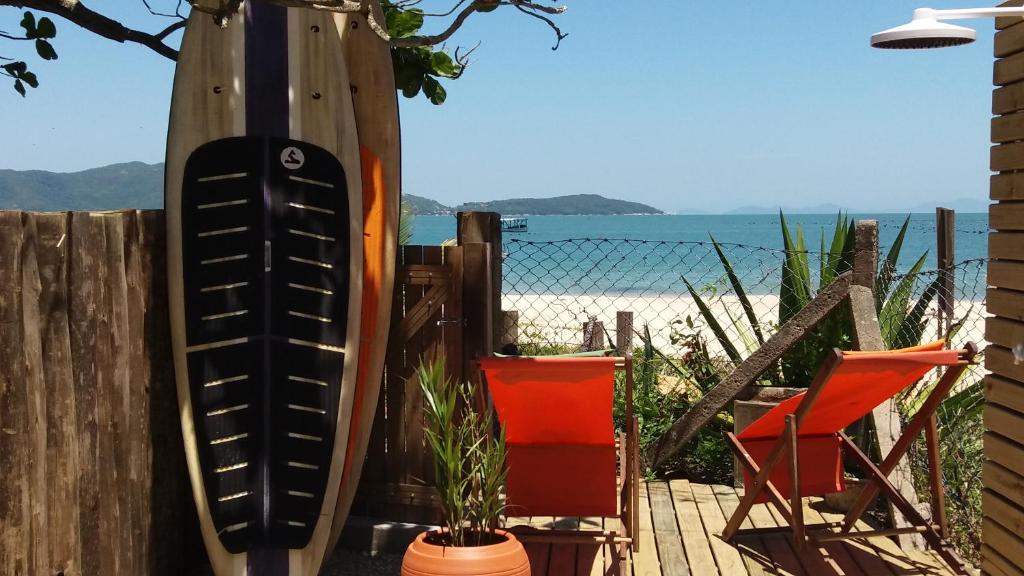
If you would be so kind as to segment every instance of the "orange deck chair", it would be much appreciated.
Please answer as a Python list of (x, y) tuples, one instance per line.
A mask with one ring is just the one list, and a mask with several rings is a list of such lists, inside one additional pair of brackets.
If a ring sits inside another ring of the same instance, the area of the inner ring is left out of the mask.
[[(970, 342), (963, 350), (944, 350), (942, 340), (913, 348), (879, 352), (841, 352), (836, 348), (829, 354), (807, 391), (784, 401), (736, 435), (727, 432), (728, 443), (743, 465), (746, 494), (721, 535), (727, 542), (735, 536), (754, 503), (769, 501), (790, 524), (773, 530), (793, 531), (794, 546), (801, 550), (807, 541), (820, 542), (873, 535), (920, 534), (956, 572), (966, 574), (967, 567), (947, 540), (937, 448), (936, 409), (977, 354), (977, 346)], [(919, 381), (931, 369), (946, 366), (945, 371), (882, 463), (876, 466), (842, 431), (884, 402)], [(887, 479), (914, 439), (923, 429), (926, 434), (932, 493), (932, 520), (927, 522)], [(869, 480), (855, 504), (840, 523), (804, 525), (801, 497), (844, 491), (842, 457), (845, 452), (859, 465)], [(851, 530), (881, 489), (913, 527), (881, 530)], [(746, 529), (743, 533), (773, 531), (769, 529)]]
[[(506, 487), (507, 516), (621, 517), (622, 531), (586, 531), (544, 530), (525, 534), (524, 540), (592, 542), (619, 544), (620, 559), (624, 556), (626, 543), (636, 546), (639, 464), (636, 420), (632, 412), (632, 358), (622, 357), (498, 357), (480, 359), (480, 366), (500, 422), (506, 427), (508, 473)], [(629, 424), (629, 434), (622, 434), (617, 444), (613, 423), (613, 401), (616, 369), (625, 370), (626, 420)]]

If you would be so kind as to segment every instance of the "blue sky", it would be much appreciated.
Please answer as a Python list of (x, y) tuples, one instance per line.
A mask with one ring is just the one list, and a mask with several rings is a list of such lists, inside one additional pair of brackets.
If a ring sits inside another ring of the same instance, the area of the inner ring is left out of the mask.
[[(978, 42), (962, 48), (908, 52), (870, 49), (869, 34), (907, 21), (917, 2), (897, 1), (850, 2), (791, 0), (787, 2), (719, 2), (564, 0), (570, 9), (558, 22), (570, 36), (553, 52), (553, 36), (545, 26), (509, 9), (475, 16), (454, 39), (464, 46), (483, 40), (465, 77), (447, 83), (449, 101), (439, 108), (420, 98), (401, 101), (405, 191), (449, 204), (513, 197), (589, 193), (644, 202), (672, 212), (726, 210), (745, 205), (807, 206), (828, 203), (869, 210), (898, 208), (958, 198), (987, 198), (993, 22), (982, 20), (965, 23), (978, 29)], [(58, 62), (31, 61), (43, 84), (24, 99), (5, 86), (0, 87), (0, 168), (72, 171), (123, 161), (162, 162), (173, 64), (141, 47), (112, 43), (58, 21)], [(146, 15), (138, 1), (118, 0), (127, 21), (155, 31), (162, 23)], [(0, 30), (16, 30), (20, 11), (0, 7)], [(19, 57), (22, 47), (3, 42), (0, 55)], [(932, 1), (931, 8), (964, 7), (952, 2)], [(445, 2), (425, 0), (427, 9)]]

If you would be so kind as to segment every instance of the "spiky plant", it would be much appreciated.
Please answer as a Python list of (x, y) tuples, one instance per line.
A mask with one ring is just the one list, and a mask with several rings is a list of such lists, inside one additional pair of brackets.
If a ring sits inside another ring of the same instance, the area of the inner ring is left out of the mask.
[(492, 436), (493, 418), (490, 411), (480, 412), (474, 409), (475, 387), (469, 382), (457, 384), (445, 375), (445, 360), (441, 357), (432, 362), (422, 363), (416, 370), (423, 394), (424, 431), (427, 442), (433, 452), (437, 489), (440, 497), (444, 523), (448, 531), (444, 544), (455, 546), (477, 546), (488, 543), (493, 539), (493, 530), (497, 528), (504, 508), (500, 495), (505, 482), (507, 470), (506, 465), (505, 430), (502, 426), (497, 436)]

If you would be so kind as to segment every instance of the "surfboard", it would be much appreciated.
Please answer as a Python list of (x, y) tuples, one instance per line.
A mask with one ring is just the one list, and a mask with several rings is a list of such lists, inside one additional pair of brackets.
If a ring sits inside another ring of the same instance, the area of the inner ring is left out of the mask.
[(207, 14), (194, 9), (186, 27), (175, 75), (168, 136), (165, 190), (168, 257), (168, 293), (175, 372), (185, 450), (203, 538), (216, 575), (309, 575), (317, 573), (328, 549), (354, 426), (366, 417), (353, 412), (357, 389), (364, 255), (361, 163), (351, 94), (341, 38), (332, 15), (327, 12), (289, 8), (252, 0), (222, 28)]
[[(350, 429), (349, 444), (330, 544), (332, 549), (337, 542), (355, 496), (376, 410), (387, 350), (394, 280), (400, 207), (400, 133), (397, 90), (395, 86), (390, 46), (372, 31), (362, 15), (336, 15), (335, 23), (342, 38), (353, 98), (362, 166), (364, 234), (363, 294), (358, 374), (354, 413), (360, 416)], [(378, 0), (371, 0), (370, 7), (378, 22), (385, 22)]]

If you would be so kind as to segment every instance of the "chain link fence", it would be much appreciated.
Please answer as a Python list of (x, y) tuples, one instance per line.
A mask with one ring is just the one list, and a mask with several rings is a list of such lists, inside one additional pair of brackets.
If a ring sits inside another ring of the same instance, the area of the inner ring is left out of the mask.
[[(598, 346), (613, 347), (617, 339), (616, 312), (633, 312), (631, 343), (656, 348), (663, 358), (679, 359), (682, 366), (695, 356), (713, 372), (706, 381), (692, 386), (677, 374), (658, 374), (658, 386), (664, 390), (681, 390), (694, 399), (774, 333), (782, 321), (798, 311), (800, 300), (781, 296), (787, 252), (781, 250), (740, 244), (594, 239), (533, 242), (512, 239), (504, 245), (502, 309), (506, 311), (505, 340), (517, 343), (522, 353), (541, 354), (580, 351), (597, 321), (605, 334)], [(884, 341), (892, 348), (946, 337), (953, 348), (974, 340), (983, 351), (987, 259), (962, 260), (945, 271), (897, 269), (888, 283), (879, 318)], [(975, 559), (980, 541), (983, 381), (985, 372), (980, 364), (969, 369), (938, 411), (946, 506), (954, 542), (964, 555)], [(939, 375), (933, 373), (898, 398), (893, 407), (904, 420), (911, 417)], [(810, 252), (800, 255), (807, 283), (817, 289), (835, 257)], [(917, 491), (924, 498), (929, 492), (924, 441), (915, 444), (910, 453)], [(947, 276), (953, 288), (947, 305), (940, 287)], [(849, 346), (849, 334), (839, 330), (840, 345)], [(698, 374), (691, 362), (686, 374)], [(848, 314), (843, 307), (832, 314)]]

